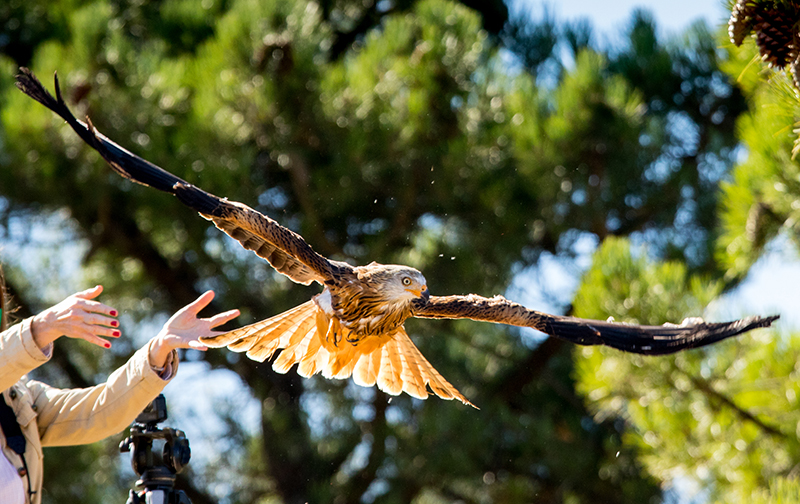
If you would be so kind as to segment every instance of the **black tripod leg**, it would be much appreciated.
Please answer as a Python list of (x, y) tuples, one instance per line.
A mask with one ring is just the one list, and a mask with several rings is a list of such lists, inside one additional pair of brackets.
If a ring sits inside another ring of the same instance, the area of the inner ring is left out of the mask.
[(127, 498), (126, 504), (142, 504), (142, 502), (139, 496), (133, 491), (135, 490), (130, 490), (129, 493), (128, 500)]

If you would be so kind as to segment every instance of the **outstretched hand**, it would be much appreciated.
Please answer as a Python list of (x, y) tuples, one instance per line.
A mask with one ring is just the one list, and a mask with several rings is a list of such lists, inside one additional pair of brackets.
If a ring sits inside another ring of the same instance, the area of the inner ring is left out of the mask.
[(161, 330), (151, 343), (150, 358), (151, 364), (158, 367), (165, 366), (169, 355), (175, 348), (192, 348), (204, 351), (208, 348), (197, 340), (201, 337), (212, 336), (223, 333), (212, 329), (237, 317), (240, 313), (238, 309), (230, 310), (213, 316), (209, 318), (198, 318), (198, 313), (209, 304), (215, 295), (213, 291), (206, 291), (198, 299), (176, 312), (164, 325)]
[(85, 340), (93, 344), (110, 349), (111, 343), (103, 337), (118, 338), (121, 334), (119, 328), (119, 323), (115, 318), (118, 314), (117, 310), (99, 302), (93, 300), (102, 293), (103, 287), (99, 285), (92, 288), (79, 292), (68, 297), (56, 305), (34, 316), (31, 326), (32, 338), (39, 348), (43, 348), (62, 336)]

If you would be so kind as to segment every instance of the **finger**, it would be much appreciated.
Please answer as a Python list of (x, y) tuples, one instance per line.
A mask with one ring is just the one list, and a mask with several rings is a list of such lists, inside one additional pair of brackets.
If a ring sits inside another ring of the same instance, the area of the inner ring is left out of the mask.
[(181, 311), (193, 314), (195, 316), (210, 303), (213, 299), (215, 295), (214, 290), (208, 290), (202, 294), (194, 301), (188, 305), (184, 307)]
[(222, 325), (227, 322), (234, 319), (240, 315), (240, 311), (238, 309), (234, 309), (216, 315), (208, 319), (207, 319), (211, 328), (216, 327)]
[(121, 330), (110, 327), (99, 326), (93, 325), (87, 325), (82, 329), (87, 333), (96, 336), (119, 338), (121, 335)]
[(103, 341), (101, 337), (119, 338), (121, 335), (121, 331), (115, 328), (89, 324), (85, 322), (77, 324), (73, 324), (63, 329), (64, 336), (71, 338), (90, 340), (98, 344), (98, 340)]
[(111, 317), (115, 317), (120, 313), (114, 308), (99, 302), (84, 299), (80, 299), (79, 304), (88, 312), (97, 313), (107, 315)]
[(73, 296), (83, 299), (93, 299), (97, 297), (102, 293), (103, 289), (104, 288), (100, 285), (95, 286), (95, 287), (73, 294)]
[(83, 318), (84, 323), (97, 326), (115, 327), (119, 327), (119, 321), (113, 318), (102, 315), (91, 313), (87, 313)]
[(188, 347), (196, 350), (205, 351), (209, 348), (205, 345), (196, 340), (193, 340), (188, 342)]
[(82, 331), (79, 337), (84, 340), (90, 343), (107, 349), (111, 347), (111, 343), (97, 335), (89, 331)]

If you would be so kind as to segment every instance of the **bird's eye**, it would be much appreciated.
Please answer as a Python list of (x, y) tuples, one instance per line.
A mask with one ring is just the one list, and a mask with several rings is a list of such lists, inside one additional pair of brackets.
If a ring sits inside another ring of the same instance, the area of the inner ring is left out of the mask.
[(404, 286), (408, 286), (411, 285), (412, 282), (410, 278), (406, 277), (404, 277), (402, 281), (402, 282)]

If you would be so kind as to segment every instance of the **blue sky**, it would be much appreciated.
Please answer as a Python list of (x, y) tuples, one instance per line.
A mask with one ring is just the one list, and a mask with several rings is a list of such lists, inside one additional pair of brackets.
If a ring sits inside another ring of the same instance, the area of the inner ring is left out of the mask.
[(534, 12), (541, 12), (545, 4), (559, 19), (566, 20), (584, 17), (589, 18), (599, 34), (606, 35), (625, 26), (635, 8), (643, 7), (655, 14), (659, 27), (666, 32), (675, 32), (680, 31), (698, 19), (705, 19), (712, 27), (726, 22), (729, 15), (723, 0), (645, 0), (564, 0), (543, 2), (539, 0), (516, 0), (522, 8), (532, 8)]

